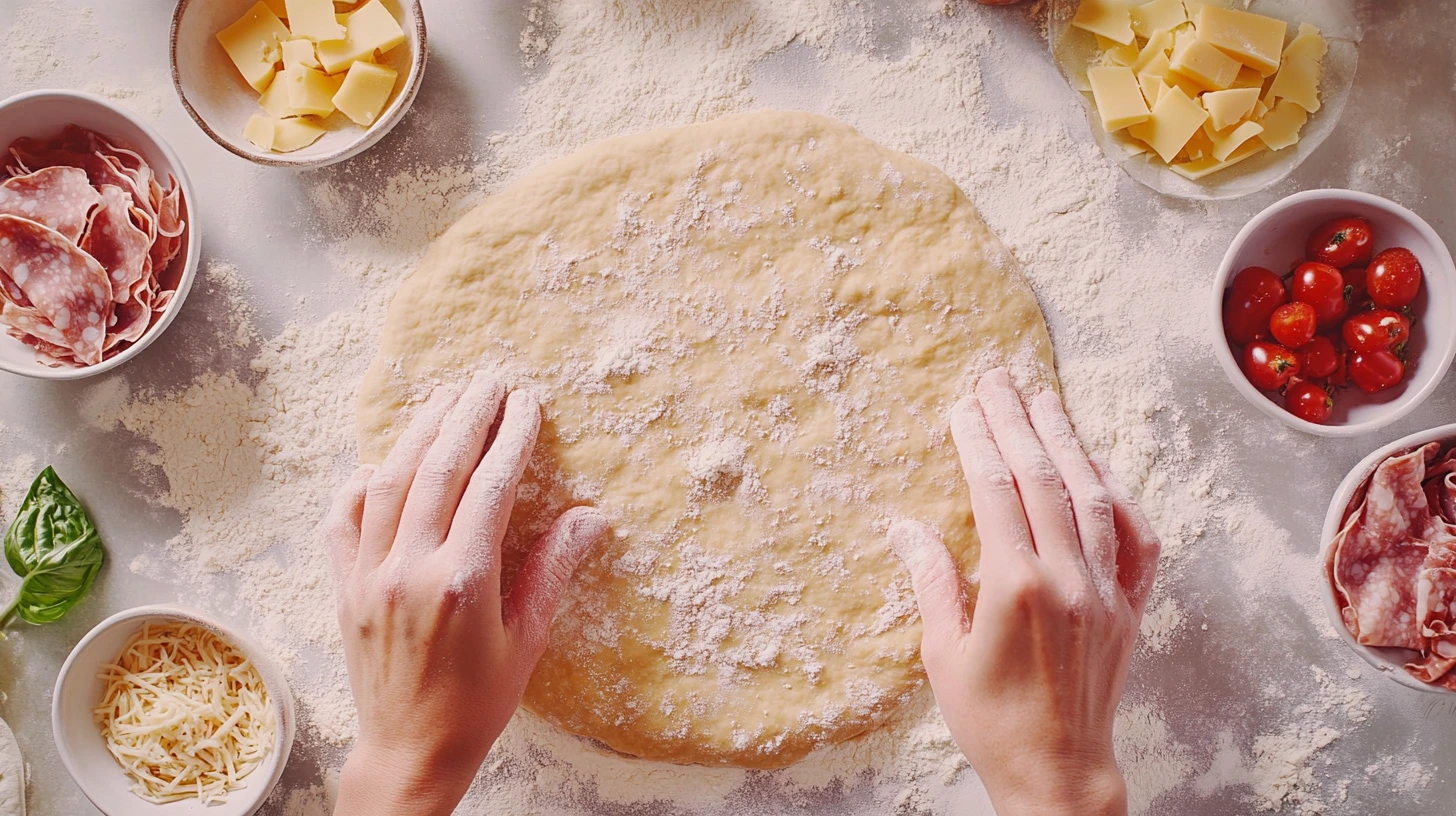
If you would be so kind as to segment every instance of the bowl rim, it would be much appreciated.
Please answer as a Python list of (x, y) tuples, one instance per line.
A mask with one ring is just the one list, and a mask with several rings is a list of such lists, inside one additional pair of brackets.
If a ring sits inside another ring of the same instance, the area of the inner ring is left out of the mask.
[[(52, 691), (51, 722), (53, 741), (63, 765), (85, 797), (105, 815), (112, 812), (89, 790), (86, 771), (72, 754), (63, 726), (63, 689), (72, 677), (76, 662), (82, 651), (103, 634), (142, 618), (163, 617), (189, 621), (210, 629), (226, 639), (245, 654), (258, 669), (278, 719), (279, 729), (275, 738), (274, 751), (255, 772), (262, 784), (249, 786), (233, 793), (242, 798), (244, 813), (253, 814), (260, 808), (281, 778), (290, 755), (295, 734), (295, 716), (293, 696), (283, 673), (262, 646), (237, 628), (199, 610), (176, 604), (154, 604), (128, 608), (111, 615), (94, 626), (74, 646), (60, 668)], [(153, 804), (137, 798), (134, 803)]]
[(1446, 336), (1445, 348), (1430, 377), (1422, 386), (1402, 398), (1405, 402), (1394, 406), (1377, 418), (1340, 425), (1320, 425), (1301, 419), (1286, 411), (1255, 388), (1244, 376), (1234, 356), (1223, 327), (1223, 298), (1234, 272), (1235, 260), (1256, 230), (1289, 207), (1309, 201), (1354, 202), (1389, 212), (1405, 221), (1426, 239), (1435, 250), (1437, 264), (1426, 267), (1439, 266), (1443, 278), (1449, 279), (1456, 274), (1456, 264), (1447, 245), (1422, 217), (1398, 203), (1374, 194), (1339, 188), (1321, 188), (1299, 192), (1276, 201), (1251, 218), (1231, 241), (1221, 261), (1211, 289), (1209, 316), (1213, 334), (1214, 351), (1225, 374), (1237, 391), (1249, 402), (1265, 414), (1296, 430), (1318, 436), (1334, 438), (1351, 438), (1381, 429), (1404, 418), (1425, 402), (1442, 382), (1456, 357), (1456, 329), (1451, 329)]
[(168, 59), (173, 87), (181, 104), (195, 124), (215, 143), (232, 154), (263, 166), (299, 169), (324, 167), (349, 159), (373, 146), (392, 130), (410, 109), (422, 83), (428, 49), (425, 17), (421, 0), (398, 0), (412, 10), (413, 26), (417, 44), (411, 56), (408, 79), (406, 85), (380, 119), (367, 129), (360, 131), (356, 138), (328, 153), (299, 158), (296, 154), (254, 152), (238, 147), (217, 132), (193, 105), (185, 90), (178, 64), (178, 45), (181, 21), (194, 0), (177, 0), (169, 27)]
[(1393, 456), (1409, 452), (1432, 441), (1456, 441), (1456, 422), (1417, 432), (1395, 440), (1371, 452), (1352, 468), (1336, 489), (1329, 504), (1321, 531), (1318, 565), (1321, 583), (1320, 596), (1332, 625), (1344, 644), (1383, 675), (1402, 686), (1424, 692), (1456, 696), (1456, 690), (1422, 682), (1411, 676), (1392, 658), (1383, 653), (1401, 650), (1370, 647), (1359, 643), (1344, 624), (1327, 565), (1330, 548), (1344, 520), (1345, 511), (1353, 495), (1371, 476), (1381, 463)]
[(17, 105), (43, 99), (50, 99), (99, 106), (123, 118), (138, 129), (167, 160), (184, 196), (188, 217), (186, 225), (187, 247), (183, 271), (173, 300), (160, 319), (129, 347), (110, 359), (92, 366), (52, 368), (38, 364), (19, 367), (0, 358), (0, 370), (33, 379), (56, 381), (74, 381), (106, 373), (137, 356), (163, 334), (179, 314), (194, 281), (200, 260), (201, 234), (198, 222), (197, 200), (189, 173), (177, 153), (159, 132), (132, 112), (98, 95), (69, 89), (37, 89), (16, 94), (0, 102), (0, 115)]

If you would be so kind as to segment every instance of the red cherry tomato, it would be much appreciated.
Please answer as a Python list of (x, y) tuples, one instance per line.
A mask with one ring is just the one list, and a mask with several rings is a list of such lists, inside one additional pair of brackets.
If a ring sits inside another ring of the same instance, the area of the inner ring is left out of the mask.
[(1319, 326), (1334, 325), (1346, 315), (1348, 308), (1344, 278), (1339, 270), (1329, 265), (1317, 262), (1306, 262), (1297, 267), (1294, 273), (1291, 288), (1292, 300), (1313, 305)]
[(1367, 283), (1371, 299), (1378, 305), (1387, 309), (1398, 309), (1409, 305), (1417, 295), (1421, 285), (1423, 270), (1415, 255), (1407, 249), (1398, 247), (1385, 250), (1375, 256), (1367, 271)]
[(1251, 383), (1261, 390), (1272, 391), (1279, 389), (1300, 371), (1300, 363), (1292, 352), (1280, 345), (1262, 341), (1254, 341), (1246, 347), (1243, 359), (1243, 370)]
[(1405, 365), (1393, 352), (1382, 350), (1368, 352), (1351, 351), (1348, 360), (1348, 377), (1362, 390), (1368, 393), (1377, 393), (1388, 389), (1396, 385), (1405, 377)]
[(1326, 423), (1332, 414), (1333, 400), (1325, 389), (1310, 381), (1300, 381), (1289, 386), (1285, 393), (1285, 408), (1292, 414), (1309, 422), (1320, 424)]
[(1325, 378), (1335, 374), (1340, 367), (1342, 355), (1330, 338), (1323, 336), (1317, 336), (1295, 354), (1299, 359), (1302, 376), (1313, 378)]
[(1315, 337), (1317, 321), (1314, 308), (1306, 303), (1295, 302), (1284, 304), (1275, 309), (1270, 320), (1270, 332), (1277, 342), (1291, 349), (1299, 348), (1310, 342)]
[(1248, 267), (1236, 275), (1226, 297), (1224, 313), (1224, 326), (1229, 339), (1240, 345), (1269, 336), (1269, 321), (1274, 309), (1290, 300), (1282, 279), (1264, 267)]
[(1388, 310), (1378, 309), (1350, 317), (1343, 323), (1342, 336), (1347, 347), (1355, 351), (1364, 352), (1387, 350), (1398, 352), (1409, 339), (1411, 327), (1408, 319), (1399, 313)]
[(1307, 241), (1306, 256), (1311, 260), (1338, 267), (1367, 264), (1374, 251), (1373, 229), (1366, 219), (1355, 217), (1347, 217), (1330, 220), (1312, 232)]

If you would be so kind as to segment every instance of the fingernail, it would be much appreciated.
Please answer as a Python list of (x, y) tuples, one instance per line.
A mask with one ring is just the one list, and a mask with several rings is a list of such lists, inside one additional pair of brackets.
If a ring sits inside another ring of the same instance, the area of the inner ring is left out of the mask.
[(579, 508), (571, 522), (571, 533), (569, 537), (579, 550), (586, 551), (592, 549), (602, 541), (610, 531), (610, 521), (604, 514), (593, 508)]

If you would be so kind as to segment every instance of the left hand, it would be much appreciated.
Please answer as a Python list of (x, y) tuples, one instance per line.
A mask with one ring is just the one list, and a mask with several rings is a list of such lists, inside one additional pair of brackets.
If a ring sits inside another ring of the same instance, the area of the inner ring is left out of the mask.
[[(478, 372), (467, 387), (438, 388), (380, 467), (361, 467), (341, 492), (322, 531), (335, 555), (341, 626), (348, 672), (359, 715), (359, 737), (341, 775), (336, 814), (451, 814), (493, 744), (511, 718), (545, 646), (558, 601), (581, 558), (608, 533), (608, 520), (593, 508), (577, 507), (563, 514), (529, 554), (508, 592), (501, 586), (502, 544), (518, 485), (534, 447), (541, 416), (536, 400), (526, 391), (510, 392), (494, 377)], [(498, 416), (501, 424), (493, 439), (488, 436)]]

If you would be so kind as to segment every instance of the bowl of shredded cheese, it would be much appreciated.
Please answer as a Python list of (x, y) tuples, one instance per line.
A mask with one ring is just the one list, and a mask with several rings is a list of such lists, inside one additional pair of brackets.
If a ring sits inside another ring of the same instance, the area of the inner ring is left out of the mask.
[(123, 611), (100, 623), (80, 641), (62, 666), (54, 693), (52, 719), (55, 742), (63, 763), (86, 797), (107, 816), (204, 813), (214, 816), (248, 816), (258, 810), (282, 774), (294, 737), (293, 698), (282, 676), (261, 647), (234, 629), (199, 612), (175, 606), (146, 606)]

